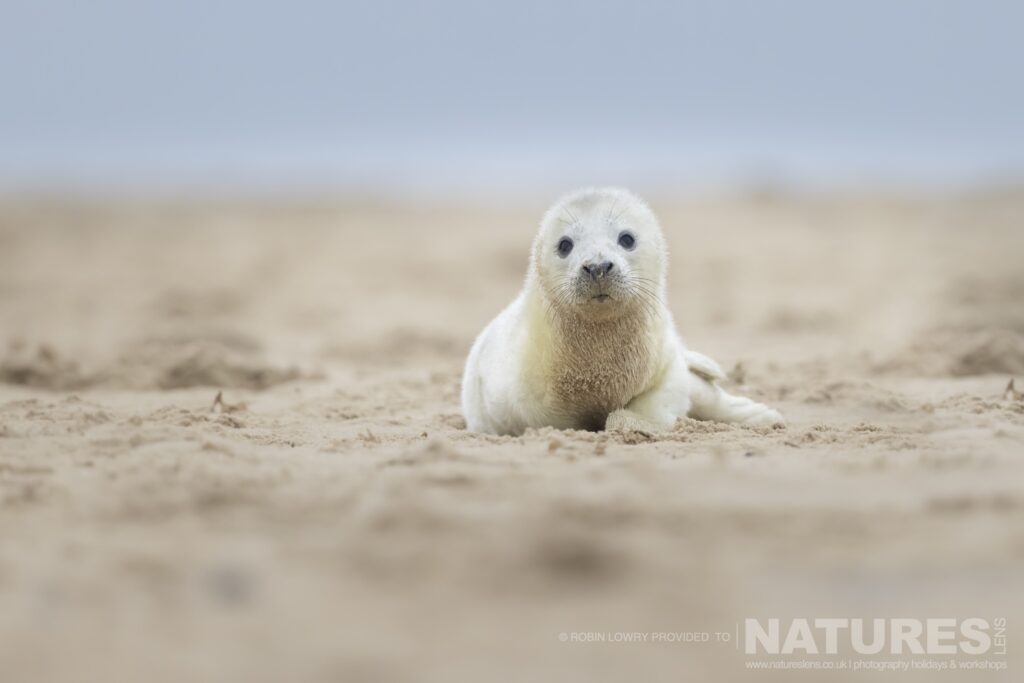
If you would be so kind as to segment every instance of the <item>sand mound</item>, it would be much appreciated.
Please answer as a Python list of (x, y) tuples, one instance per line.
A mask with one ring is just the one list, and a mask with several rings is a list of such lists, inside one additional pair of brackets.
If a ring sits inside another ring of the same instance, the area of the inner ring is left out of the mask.
[(0, 382), (56, 390), (80, 389), (98, 386), (138, 389), (178, 389), (202, 386), (259, 390), (302, 377), (297, 368), (282, 368), (271, 365), (263, 357), (258, 344), (248, 339), (228, 336), (214, 337), (170, 337), (145, 340), (120, 353), (112, 362), (101, 364), (91, 371), (83, 370), (77, 362), (63, 358), (47, 345), (30, 346), (14, 345), (0, 361)]
[(946, 315), (957, 320), (959, 326), (964, 328), (979, 329), (987, 327), (997, 327), (1024, 333), (1024, 307), (1018, 304), (1024, 297), (1024, 275), (996, 271), (995, 273), (975, 274), (961, 278), (948, 288), (943, 300), (947, 303)]
[(883, 373), (935, 376), (966, 376), (988, 374), (1024, 374), (1024, 333), (1000, 328), (987, 328), (978, 330), (946, 330), (933, 332), (925, 336), (909, 348), (877, 366), (876, 370)]
[(89, 385), (88, 379), (83, 376), (76, 362), (60, 358), (56, 352), (47, 345), (29, 346), (22, 344), (16, 344), (11, 346), (0, 360), (0, 383), (28, 386), (39, 388), (65, 390), (80, 388)]
[(106, 381), (120, 385), (142, 388), (176, 389), (203, 386), (230, 388), (263, 389), (301, 377), (296, 368), (281, 368), (272, 366), (265, 361), (257, 343), (243, 337), (203, 338), (172, 337), (147, 340), (124, 353), (106, 373)]

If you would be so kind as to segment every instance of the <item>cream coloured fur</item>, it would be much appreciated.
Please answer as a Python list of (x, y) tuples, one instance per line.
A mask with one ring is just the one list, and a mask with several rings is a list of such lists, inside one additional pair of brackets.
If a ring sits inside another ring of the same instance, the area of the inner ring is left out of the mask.
[[(462, 406), (469, 431), (516, 435), (531, 427), (553, 426), (557, 428), (662, 431), (672, 429), (679, 416), (763, 426), (785, 424), (779, 412), (746, 398), (729, 395), (716, 383), (725, 376), (714, 360), (685, 348), (666, 305), (667, 250), (657, 219), (642, 201), (624, 189), (581, 189), (562, 198), (545, 214), (533, 246), (525, 286), (517, 298), (484, 329), (472, 347), (463, 375)], [(558, 252), (562, 241), (572, 242), (569, 253)], [(634, 242), (619, 243), (627, 232)]]

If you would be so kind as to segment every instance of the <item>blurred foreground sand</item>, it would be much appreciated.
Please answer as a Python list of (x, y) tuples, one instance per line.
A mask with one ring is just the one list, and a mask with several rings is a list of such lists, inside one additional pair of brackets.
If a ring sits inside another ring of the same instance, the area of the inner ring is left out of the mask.
[(768, 432), (686, 421), (660, 439), (544, 430), (513, 439), (466, 434), (457, 404), (461, 364), (474, 336), (518, 291), (541, 206), (395, 206), (367, 203), (93, 202), (8, 200), (0, 205), (0, 670), (3, 681), (594, 680), (791, 680), (792, 672), (747, 672), (734, 644), (562, 643), (560, 632), (732, 631), (743, 617), (1008, 617), (1010, 671), (975, 678), (1010, 680), (1024, 663), (1024, 402), (1001, 397), (1010, 376), (1024, 377), (1024, 193), (995, 192), (945, 197), (864, 196), (809, 200), (767, 196), (715, 201), (655, 202), (672, 250), (669, 304), (689, 345), (718, 359), (745, 393), (782, 409), (790, 428)]

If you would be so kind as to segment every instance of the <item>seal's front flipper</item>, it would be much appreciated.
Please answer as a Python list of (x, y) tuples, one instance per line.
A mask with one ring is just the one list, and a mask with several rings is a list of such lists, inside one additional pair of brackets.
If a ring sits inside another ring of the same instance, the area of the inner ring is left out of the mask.
[(648, 418), (628, 409), (621, 409), (612, 412), (607, 418), (605, 426), (605, 431), (638, 432), (648, 435), (666, 431), (671, 427)]

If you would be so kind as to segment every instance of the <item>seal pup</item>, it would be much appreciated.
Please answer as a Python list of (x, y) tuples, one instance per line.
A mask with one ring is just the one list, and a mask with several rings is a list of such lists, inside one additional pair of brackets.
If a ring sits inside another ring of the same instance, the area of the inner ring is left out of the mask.
[(672, 429), (680, 416), (759, 426), (783, 425), (779, 412), (747, 398), (730, 395), (716, 383), (726, 375), (712, 359), (685, 348), (666, 305), (667, 250), (658, 221), (646, 204), (626, 189), (582, 189), (563, 197), (545, 213), (533, 245), (524, 290), (479, 334), (468, 356), (462, 382), (462, 407), (469, 431), (516, 436), (528, 428), (550, 426), (562, 429), (664, 431)]

